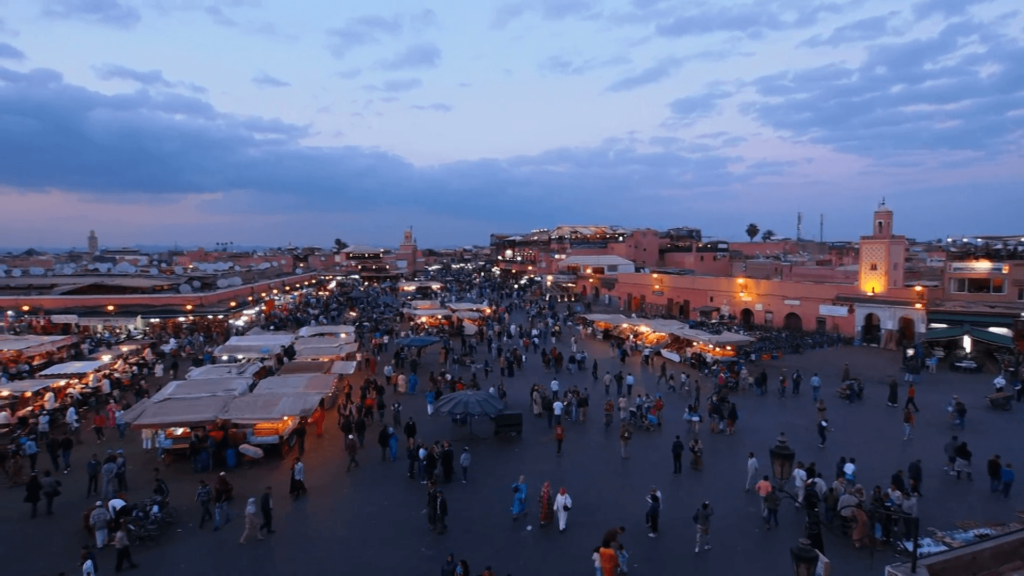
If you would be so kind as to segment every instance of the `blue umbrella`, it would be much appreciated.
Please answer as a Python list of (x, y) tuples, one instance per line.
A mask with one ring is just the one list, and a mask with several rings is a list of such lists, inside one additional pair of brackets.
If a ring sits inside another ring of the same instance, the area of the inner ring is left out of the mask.
[(396, 340), (396, 345), (403, 347), (420, 348), (429, 346), (440, 342), (440, 339), (436, 337), (426, 336), (418, 336), (414, 337), (409, 337)]

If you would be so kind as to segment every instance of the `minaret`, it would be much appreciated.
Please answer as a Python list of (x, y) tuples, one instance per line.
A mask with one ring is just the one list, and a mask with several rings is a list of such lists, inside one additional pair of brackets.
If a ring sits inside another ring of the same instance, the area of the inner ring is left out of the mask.
[(98, 253), (99, 249), (98, 242), (98, 238), (94, 230), (90, 230), (87, 240), (87, 244), (89, 253), (94, 254)]
[(904, 265), (907, 246), (906, 237), (893, 235), (893, 211), (885, 204), (884, 198), (873, 214), (872, 235), (862, 236), (860, 242), (859, 267), (860, 287), (863, 292), (873, 295), (883, 293), (890, 288), (902, 288), (904, 284)]

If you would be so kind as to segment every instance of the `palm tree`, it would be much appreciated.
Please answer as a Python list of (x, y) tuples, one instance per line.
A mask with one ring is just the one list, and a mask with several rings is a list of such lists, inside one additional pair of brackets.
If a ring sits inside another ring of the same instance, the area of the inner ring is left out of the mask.
[(776, 235), (772, 230), (768, 229), (769, 230), (765, 230), (761, 236), (763, 242), (767, 242), (771, 240), (776, 237)]
[(337, 237), (334, 241), (334, 246), (335, 252), (339, 252), (339, 253), (349, 247), (347, 243)]
[(747, 225), (746, 230), (745, 231), (751, 242), (755, 239), (760, 231), (759, 226), (755, 223), (751, 223)]

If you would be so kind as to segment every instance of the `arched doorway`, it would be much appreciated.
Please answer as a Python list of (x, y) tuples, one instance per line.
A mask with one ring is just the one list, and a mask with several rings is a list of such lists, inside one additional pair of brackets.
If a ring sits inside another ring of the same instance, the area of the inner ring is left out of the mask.
[(863, 324), (861, 328), (861, 340), (863, 344), (872, 344), (879, 345), (881, 332), (880, 320), (879, 316), (873, 313), (870, 313), (865, 316)]
[(631, 311), (639, 311), (641, 302), (639, 297), (633, 297), (631, 309)]
[(585, 285), (581, 285), (580, 290), (580, 295), (585, 298), (588, 294), (587, 285), (583, 284)]
[(783, 326), (785, 330), (794, 331), (803, 331), (802, 318), (797, 313), (791, 312), (784, 317), (784, 322)]
[(899, 318), (898, 329), (899, 344), (903, 346), (912, 346), (915, 342), (915, 321), (909, 317), (904, 316)]
[(600, 288), (598, 287), (594, 287), (592, 293), (593, 299), (597, 301), (600, 297)]
[(754, 312), (748, 308), (744, 308), (741, 312), (740, 319), (742, 325), (746, 326), (750, 326), (754, 324), (755, 318)]

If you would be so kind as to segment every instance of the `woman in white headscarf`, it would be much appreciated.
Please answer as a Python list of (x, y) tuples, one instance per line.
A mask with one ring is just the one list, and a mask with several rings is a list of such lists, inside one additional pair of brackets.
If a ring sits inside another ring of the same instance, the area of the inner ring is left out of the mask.
[(554, 500), (554, 509), (558, 520), (559, 528), (559, 532), (565, 532), (568, 513), (572, 506), (572, 500), (563, 486)]
[(256, 516), (257, 512), (257, 499), (253, 497), (248, 499), (245, 510), (245, 530), (240, 540), (240, 544), (244, 544), (248, 536), (252, 533), (256, 534), (258, 540), (264, 539), (260, 534), (259, 527), (260, 523)]

